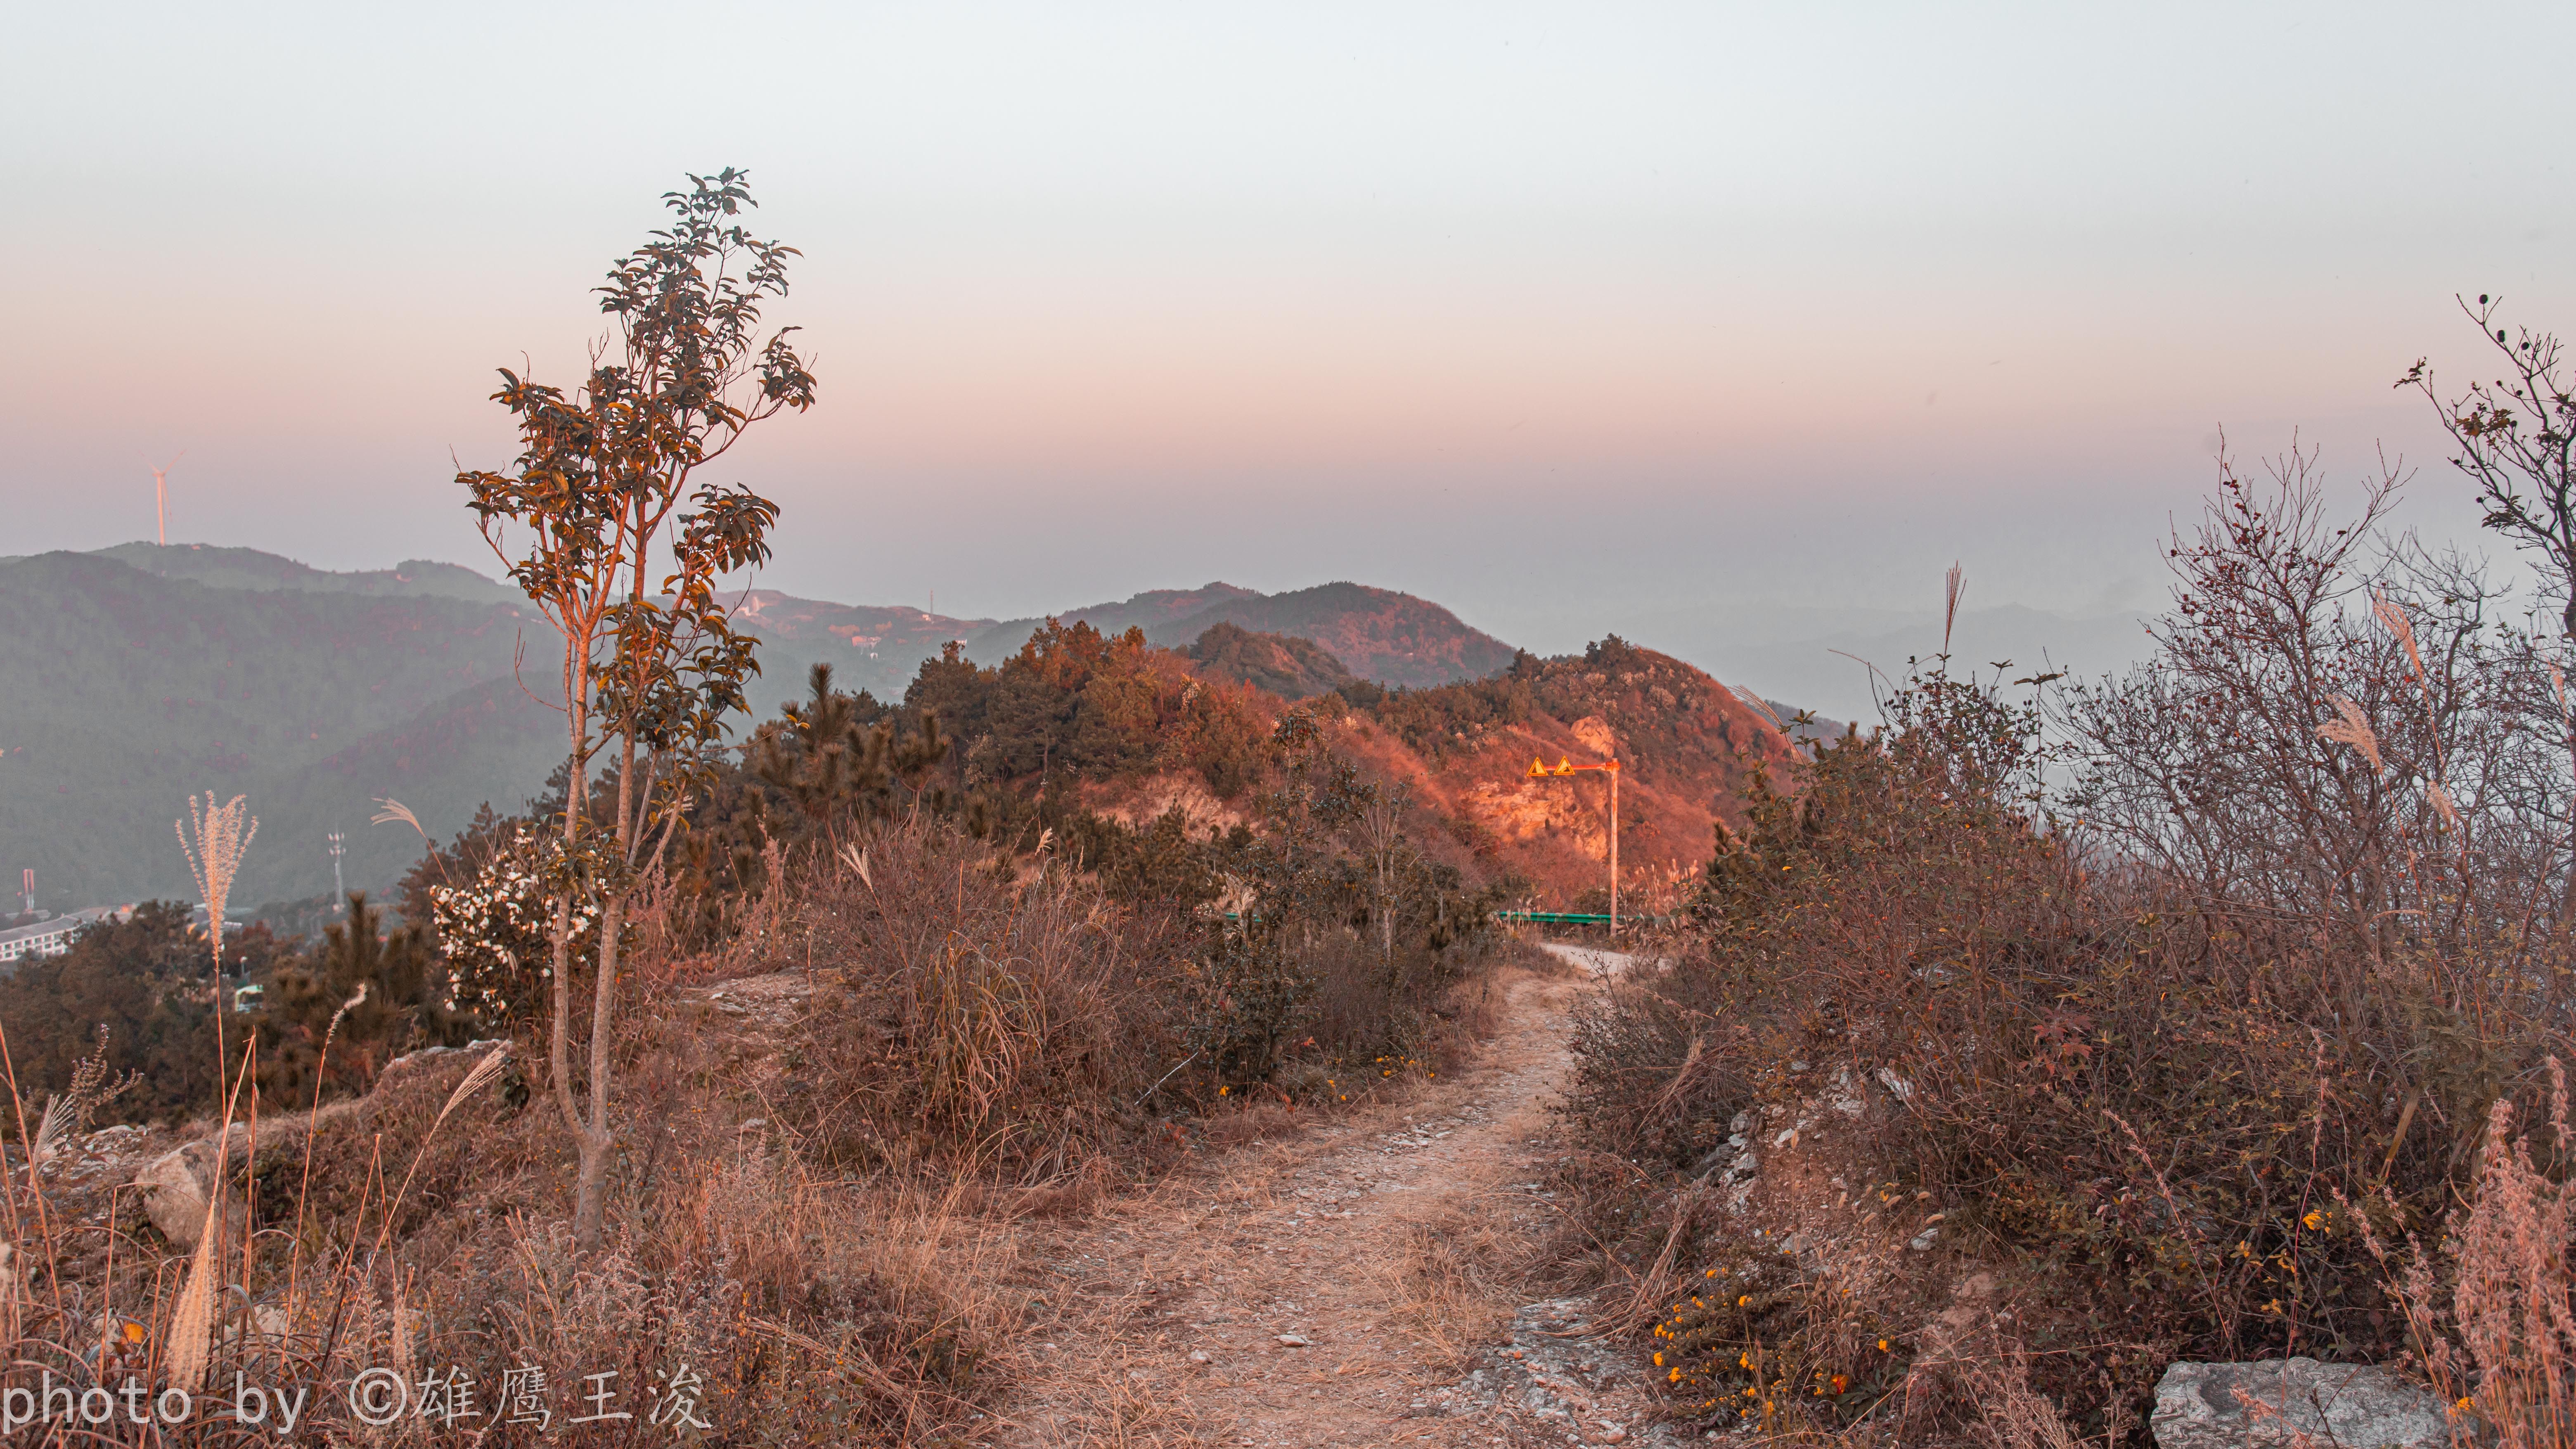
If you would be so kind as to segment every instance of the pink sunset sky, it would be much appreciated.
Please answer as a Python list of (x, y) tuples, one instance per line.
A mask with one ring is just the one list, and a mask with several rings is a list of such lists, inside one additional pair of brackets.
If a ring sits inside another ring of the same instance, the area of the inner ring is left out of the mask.
[(1218, 578), (1271, 590), (1348, 577), (1427, 594), (1513, 642), (1562, 651), (1611, 629), (1706, 659), (1715, 639), (1851, 610), (1929, 608), (1948, 562), (1966, 561), (1977, 601), (2084, 615), (2154, 606), (2158, 532), (2206, 487), (2219, 428), (2247, 455), (2306, 439), (2349, 476), (2385, 447), (2423, 466), (2412, 510), (2428, 533), (2474, 532), (2422, 404), (2389, 385), (2419, 354), (2460, 378), (2478, 342), (2452, 294), (2501, 291), (2516, 322), (2576, 329), (2576, 187), (2563, 167), (2570, 6), (1154, 6), (34, 7), (14, 18), (0, 90), (16, 202), (4, 240), (12, 344), (0, 358), (9, 554), (151, 537), (151, 468), (174, 455), (172, 539), (256, 546), (336, 569), (427, 555), (487, 567), (450, 475), (507, 460), (491, 369), (521, 359), (568, 381), (600, 323), (585, 294), (687, 170), (750, 169), (764, 229), (806, 253), (776, 320), (801, 324), (820, 357), (823, 405), (770, 427), (732, 471), (787, 509), (770, 587), (1004, 617)]

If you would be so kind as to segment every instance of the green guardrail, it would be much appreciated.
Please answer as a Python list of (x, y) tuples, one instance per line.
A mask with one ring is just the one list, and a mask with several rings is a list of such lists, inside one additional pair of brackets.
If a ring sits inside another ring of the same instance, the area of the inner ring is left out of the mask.
[[(1507, 923), (1531, 923), (1573, 925), (1611, 925), (1614, 919), (1606, 913), (1583, 913), (1506, 910), (1493, 913), (1493, 919)], [(1664, 917), (1647, 915), (1624, 915), (1618, 919), (1622, 924), (1645, 925), (1661, 923)], [(1240, 919), (1236, 912), (1223, 912), (1223, 918), (1230, 921)]]

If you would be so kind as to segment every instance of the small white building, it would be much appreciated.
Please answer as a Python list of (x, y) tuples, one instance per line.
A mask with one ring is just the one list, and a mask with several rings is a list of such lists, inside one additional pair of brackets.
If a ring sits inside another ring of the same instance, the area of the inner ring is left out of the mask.
[(135, 907), (129, 905), (118, 907), (92, 907), (37, 922), (0, 931), (0, 966), (26, 959), (64, 954), (68, 951), (76, 933), (94, 923), (111, 918), (122, 920), (130, 916)]

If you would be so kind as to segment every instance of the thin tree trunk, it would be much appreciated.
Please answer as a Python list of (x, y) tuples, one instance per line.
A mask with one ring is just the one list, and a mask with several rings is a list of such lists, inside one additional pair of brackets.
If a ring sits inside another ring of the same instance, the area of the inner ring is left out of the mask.
[(600, 955), (596, 978), (590, 1043), (589, 1122), (575, 1125), (579, 1136), (579, 1174), (574, 1226), (577, 1247), (585, 1252), (599, 1245), (604, 1217), (604, 1180), (614, 1144), (609, 1118), (612, 1031), (619, 934), (623, 901), (613, 894), (602, 904)]
[[(574, 1228), (577, 1247), (585, 1252), (598, 1246), (604, 1218), (604, 1182), (614, 1143), (609, 1118), (613, 1019), (625, 899), (622, 888), (607, 892), (602, 902), (590, 1043), (589, 1122), (580, 1128), (580, 1157)], [(622, 739), (617, 796), (616, 856), (621, 868), (631, 855), (636, 804), (634, 778), (636, 746), (630, 731)]]
[[(582, 1120), (570, 1074), (569, 1043), (572, 890), (569, 879), (559, 881), (552, 936), (552, 1017), (549, 1041), (549, 1061), (554, 1097), (570, 1132), (582, 1133)], [(564, 680), (569, 741), (563, 831), (568, 859), (578, 852), (580, 826), (586, 810), (585, 765), (581, 750), (586, 731), (587, 660), (577, 656), (568, 657)]]

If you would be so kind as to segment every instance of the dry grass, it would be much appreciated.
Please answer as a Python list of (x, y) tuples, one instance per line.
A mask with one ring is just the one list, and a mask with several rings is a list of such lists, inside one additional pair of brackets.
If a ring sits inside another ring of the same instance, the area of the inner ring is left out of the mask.
[[(2452, 1402), (2456, 1440), (2508, 1449), (2565, 1449), (2576, 1442), (2576, 1262), (2571, 1262), (2571, 1244), (2576, 1242), (2576, 1180), (2566, 1173), (2576, 1146), (2570, 1125), (2568, 1088), (2562, 1065), (2551, 1057), (2546, 1119), (2550, 1135), (2536, 1155), (2530, 1136), (2515, 1132), (2516, 1103), (2499, 1099), (2488, 1116), (2469, 1201), (2450, 1215), (2438, 1255), (2415, 1239), (2409, 1261), (2394, 1265), (2395, 1290), (2424, 1368), (2439, 1393)], [(2391, 1258), (2365, 1213), (2351, 1214), (2384, 1263)]]
[[(30, 1374), (88, 1386), (260, 1383), (310, 1387), (309, 1423), (354, 1435), (346, 1393), (361, 1372), (462, 1373), (489, 1412), (507, 1376), (541, 1371), (563, 1443), (612, 1443), (597, 1428), (561, 1433), (589, 1385), (613, 1374), (620, 1406), (644, 1416), (687, 1385), (688, 1412), (727, 1442), (942, 1444), (1003, 1427), (1035, 1443), (1174, 1446), (1207, 1442), (1183, 1384), (1146, 1377), (1154, 1356), (1093, 1355), (1078, 1363), (1036, 1352), (1033, 1327), (1071, 1324), (1021, 1259), (1031, 1242), (1078, 1230), (1106, 1204), (1152, 1209), (1137, 1185), (1201, 1145), (1298, 1152), (1326, 1105), (1265, 1084), (1229, 1093), (1191, 1052), (1191, 939), (1167, 917), (1119, 906), (1068, 872), (1013, 873), (959, 830), (913, 820), (876, 832), (856, 860), (771, 861), (771, 878), (739, 939), (715, 954), (673, 962), (668, 900), (643, 903), (634, 975), (662, 1011), (633, 1013), (614, 1039), (616, 1140), (601, 1244), (585, 1252), (568, 1235), (576, 1172), (536, 1062), (521, 1052), (425, 1053), (388, 1068), (367, 1096), (330, 1105), (262, 1103), (249, 1072), (241, 1117), (217, 1151), (204, 1246), (183, 1252), (154, 1227), (133, 1190), (74, 1185), (84, 1152), (57, 1112), (55, 1165), (8, 1173), (10, 1289), (0, 1300), (18, 1367), (0, 1375), (0, 1399)], [(1496, 1319), (1504, 1266), (1497, 1240), (1462, 1218), (1412, 1233), (1394, 1275), (1406, 1313), (1455, 1357)], [(1332, 1108), (1367, 1108), (1465, 1059), (1500, 1020), (1499, 988), (1471, 979), (1432, 993), (1404, 1027), (1418, 1059)], [(769, 972), (694, 1001), (684, 982)], [(1044, 1403), (1044, 1422), (1006, 1423), (1005, 1401)], [(226, 1433), (200, 1423), (164, 1437), (213, 1443)], [(1171, 1112), (1209, 1106), (1203, 1133)]]
[(1239, 1106), (1221, 1109), (1207, 1116), (1202, 1123), (1205, 1140), (1213, 1147), (1228, 1149), (1257, 1143), (1290, 1141), (1305, 1134), (1311, 1112), (1301, 1116), (1292, 1103), (1276, 1100), (1248, 1100)]
[(1157, 1096), (1182, 1100), (1205, 1089), (1183, 1044), (1181, 945), (1161, 918), (1120, 909), (1068, 871), (1018, 883), (987, 847), (943, 825), (910, 821), (875, 836), (863, 857), (819, 862), (805, 884), (800, 924), (823, 968), (796, 1046), (807, 1075), (830, 1086), (793, 1110), (799, 1128), (829, 1160), (858, 1166), (963, 1163), (1034, 1187), (1079, 1170), (1109, 1144), (1151, 1149), (1152, 1133), (1141, 1113)]
[(1507, 1325), (1527, 1280), (1530, 1264), (1526, 1243), (1497, 1227), (1492, 1217), (1452, 1213), (1406, 1226), (1386, 1268), (1388, 1301), (1425, 1350), (1422, 1369), (1436, 1378), (1453, 1377), (1466, 1371)]
[(1043, 1406), (1009, 1422), (1025, 1443), (1039, 1449), (1201, 1449), (1219, 1441), (1194, 1404), (1169, 1386), (1151, 1381), (1141, 1355), (1115, 1355), (1105, 1359), (1085, 1354), (1079, 1361), (1059, 1356), (1058, 1362), (1029, 1369), (1023, 1376), (1022, 1390), (1029, 1401)]
[[(571, 1167), (541, 1106), (494, 1085), (515, 1078), (493, 1053), (441, 1056), (390, 1075), (368, 1099), (243, 1136), (209, 1218), (242, 1226), (180, 1254), (147, 1223), (128, 1190), (75, 1190), (41, 1174), (11, 1173), (10, 1207), (55, 1229), (18, 1314), (13, 1386), (47, 1372), (74, 1384), (226, 1387), (233, 1377), (312, 1387), (314, 1422), (345, 1422), (350, 1379), (366, 1368), (462, 1369), (489, 1407), (507, 1370), (543, 1369), (559, 1421), (588, 1374), (609, 1373), (639, 1417), (685, 1370), (703, 1389), (693, 1410), (720, 1435), (818, 1443), (856, 1433), (903, 1444), (939, 1442), (982, 1411), (994, 1384), (1015, 1371), (1024, 1306), (1004, 1289), (1016, 1261), (1008, 1217), (969, 1210), (964, 1194), (894, 1177), (857, 1185), (815, 1170), (788, 1140), (720, 1110), (721, 1050), (696, 1042), (689, 1107), (664, 1114), (654, 1152), (629, 1157), (600, 1253), (576, 1253), (565, 1230)], [(226, 1432), (201, 1421), (170, 1442), (218, 1442)], [(677, 1050), (670, 1042), (629, 1041), (630, 1056)]]
[(1991, 1449), (2088, 1449), (2097, 1442), (2104, 1449), (2115, 1449), (2137, 1425), (2124, 1401), (2114, 1398), (2102, 1434), (2086, 1438), (2069, 1425), (2051, 1400), (2032, 1388), (2027, 1350), (2016, 1341), (1996, 1344), (1987, 1355), (1962, 1366), (1960, 1373), (1977, 1408), (1974, 1436)]

